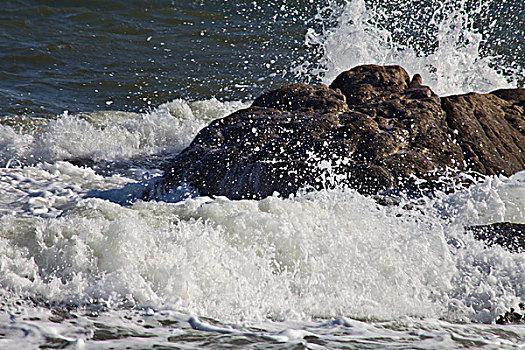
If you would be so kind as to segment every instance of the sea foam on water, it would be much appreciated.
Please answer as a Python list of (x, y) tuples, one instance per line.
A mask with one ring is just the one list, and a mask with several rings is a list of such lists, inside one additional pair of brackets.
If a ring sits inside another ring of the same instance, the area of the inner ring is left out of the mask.
[[(126, 300), (134, 305), (145, 304), (173, 308), (226, 320), (271, 318), (278, 319), (329, 317), (333, 315), (347, 315), (360, 318), (389, 319), (405, 316), (442, 318), (454, 321), (490, 322), (511, 306), (516, 307), (524, 293), (525, 259), (522, 254), (512, 254), (499, 247), (486, 248), (463, 231), (466, 225), (505, 220), (523, 221), (524, 202), (514, 200), (525, 195), (522, 172), (510, 178), (490, 179), (455, 194), (439, 196), (416, 204), (416, 209), (379, 206), (370, 198), (348, 189), (337, 189), (306, 193), (287, 199), (270, 197), (260, 201), (196, 198), (177, 203), (141, 202), (125, 207), (97, 198), (82, 199), (81, 193), (89, 188), (104, 188), (111, 179), (65, 163), (57, 163), (49, 176), (50, 167), (32, 168), (31, 178), (41, 178), (26, 189), (21, 185), (29, 180), (20, 171), (11, 177), (12, 185), (20, 184), (17, 191), (20, 210), (30, 208), (34, 198), (38, 198), (41, 211), (28, 215), (7, 214), (2, 217), (2, 244), (9, 253), (2, 256), (3, 288), (25, 295), (40, 295), (55, 301), (83, 304), (100, 299), (118, 305)], [(50, 182), (64, 191), (45, 190)], [(113, 184), (125, 183), (116, 176)]]

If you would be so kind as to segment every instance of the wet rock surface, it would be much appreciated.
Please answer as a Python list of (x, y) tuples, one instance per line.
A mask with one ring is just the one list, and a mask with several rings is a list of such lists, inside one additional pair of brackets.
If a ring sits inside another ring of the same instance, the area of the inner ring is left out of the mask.
[(472, 93), (458, 96), (439, 97), (427, 86), (422, 85), (421, 77), (417, 74), (411, 79), (403, 67), (367, 65), (356, 67), (339, 75), (330, 86), (321, 85), (291, 84), (265, 93), (255, 100), (251, 107), (214, 121), (200, 132), (189, 146), (172, 160), (165, 170), (164, 180), (167, 189), (186, 183), (198, 190), (201, 195), (223, 195), (232, 199), (251, 198), (263, 198), (276, 192), (285, 197), (306, 186), (317, 189), (343, 184), (366, 194), (375, 194), (390, 190), (413, 188), (418, 180), (428, 181), (425, 186), (432, 188), (442, 175), (452, 176), (469, 170), (488, 175), (502, 174), (509, 175), (525, 169), (525, 89), (498, 90), (489, 94)]
[(516, 311), (514, 308), (512, 308), (504, 314), (498, 317), (496, 321), (496, 324), (503, 325), (518, 325), (525, 324), (525, 304), (521, 302), (519, 310)]
[(521, 253), (525, 252), (525, 224), (505, 222), (496, 223), (485, 225), (472, 226), (467, 228), (467, 231), (472, 233), (476, 239), (484, 241), (487, 246), (499, 245), (514, 253)]

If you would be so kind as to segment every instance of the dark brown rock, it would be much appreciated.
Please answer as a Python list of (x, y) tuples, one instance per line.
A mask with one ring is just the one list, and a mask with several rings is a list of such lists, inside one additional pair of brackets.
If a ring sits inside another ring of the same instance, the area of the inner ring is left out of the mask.
[(343, 73), (328, 87), (321, 85), (292, 84), (267, 92), (255, 100), (251, 107), (214, 121), (199, 133), (189, 147), (175, 157), (166, 169), (165, 180), (168, 189), (184, 181), (197, 189), (201, 195), (224, 195), (233, 199), (266, 197), (275, 192), (287, 196), (306, 186), (317, 189), (343, 184), (366, 194), (376, 194), (387, 190), (412, 189), (416, 179), (427, 180), (427, 187), (431, 188), (439, 184), (435, 180), (444, 175), (454, 175), (469, 169), (486, 175), (503, 174), (508, 175), (525, 169), (525, 119), (524, 115), (525, 93), (523, 89), (498, 90), (491, 94), (470, 94), (440, 98), (415, 75), (411, 81), (402, 66), (359, 66)]
[(415, 74), (412, 78), (409, 84), (409, 88), (414, 88), (418, 87), (422, 85), (422, 76), (419, 74)]
[(358, 105), (381, 96), (387, 96), (391, 93), (399, 93), (407, 89), (410, 82), (409, 74), (401, 66), (387, 66), (363, 65), (342, 73), (338, 76), (329, 87), (335, 90), (339, 89), (346, 97), (348, 105)]
[(503, 325), (520, 325), (525, 324), (525, 303), (520, 303), (518, 311), (513, 308), (510, 308), (510, 311), (508, 311), (504, 314), (498, 317), (497, 321), (496, 319), (496, 324)]
[[(513, 98), (507, 89), (507, 93), (499, 92), (500, 96), (509, 98), (509, 100), (501, 98), (494, 94), (484, 94), (470, 93), (465, 95), (442, 97), (442, 105), (447, 117), (447, 123), (455, 137), (457, 143), (461, 146), (466, 162), (466, 168), (488, 175), (495, 175), (499, 174), (510, 175), (524, 169), (525, 159), (525, 121), (523, 109), (519, 104), (524, 102)], [(513, 89), (512, 94), (518, 96), (522, 95), (523, 89)]]
[(334, 112), (342, 112), (348, 110), (345, 96), (341, 93), (333, 90), (324, 85), (311, 86), (306, 84), (295, 83), (287, 85), (277, 89), (269, 91), (260, 96), (253, 102), (253, 106), (272, 108), (284, 111), (303, 111)]
[(499, 245), (514, 253), (521, 253), (525, 252), (525, 224), (502, 222), (500, 223), (496, 223), (485, 225), (472, 226), (467, 228), (467, 232), (471, 232), (476, 239), (484, 241), (487, 246)]

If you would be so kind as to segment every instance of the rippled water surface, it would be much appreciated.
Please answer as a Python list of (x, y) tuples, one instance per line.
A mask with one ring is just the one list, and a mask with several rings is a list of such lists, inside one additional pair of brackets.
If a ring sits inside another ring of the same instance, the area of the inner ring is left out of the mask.
[[(429, 55), (439, 47), (436, 55), (453, 60), (444, 69), (455, 69), (458, 64), (471, 64), (482, 56), (499, 57), (493, 61), (498, 70), (511, 75), (524, 69), (523, 49), (525, 44), (524, 5), (522, 1), (485, 1), (482, 6), (476, 1), (406, 1), (391, 3), (368, 1), (366, 6), (377, 10), (364, 15), (361, 9), (366, 3), (322, 0), (268, 1), (120, 1), (44, 1), (16, 0), (3, 1), (0, 12), (0, 115), (19, 114), (56, 115), (66, 110), (74, 112), (106, 109), (140, 111), (180, 97), (192, 100), (215, 97), (228, 100), (250, 99), (268, 88), (278, 86), (287, 81), (320, 79), (314, 68), (321, 57), (324, 68), (345, 59), (345, 64), (334, 68), (328, 75), (331, 79), (341, 69), (364, 63), (398, 63), (413, 69), (440, 69), (439, 63), (420, 60), (418, 64), (410, 61), (415, 57)], [(465, 30), (471, 28), (485, 34), (479, 39)], [(455, 51), (455, 59), (451, 47), (456, 41), (464, 49)], [(399, 54), (398, 48), (410, 48), (405, 54)]]
[(88, 111), (108, 108), (120, 110), (143, 110), (178, 97), (195, 99), (215, 97), (225, 99), (247, 99), (268, 87), (283, 84), (288, 66), (305, 54), (304, 45), (305, 24), (303, 19), (315, 15), (316, 7), (306, 1), (276, 2), (214, 1), (163, 1), (20, 1), (3, 1), (0, 13), (0, 80), (2, 97), (0, 114), (56, 114), (65, 111)]

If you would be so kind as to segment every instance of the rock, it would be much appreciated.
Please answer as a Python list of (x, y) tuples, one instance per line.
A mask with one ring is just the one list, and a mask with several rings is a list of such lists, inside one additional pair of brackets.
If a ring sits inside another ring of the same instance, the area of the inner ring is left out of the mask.
[(495, 223), (487, 225), (472, 226), (467, 228), (467, 232), (471, 232), (476, 239), (484, 241), (487, 246), (499, 245), (514, 253), (521, 253), (525, 252), (525, 224), (503, 222), (501, 223)]
[[(284, 197), (293, 194), (303, 187), (318, 189), (340, 185), (351, 187), (365, 194), (376, 194), (399, 189), (415, 191), (422, 187), (433, 188), (441, 185), (439, 180), (442, 175), (453, 176), (465, 171), (473, 171), (488, 175), (510, 175), (525, 168), (525, 89), (498, 90), (489, 94), (474, 93), (440, 98), (427, 86), (422, 85), (421, 76), (417, 74), (411, 79), (403, 67), (367, 65), (356, 67), (339, 75), (329, 87), (322, 85), (291, 84), (265, 93), (254, 101), (252, 106), (215, 121), (199, 132), (191, 144), (173, 159), (165, 169), (164, 186), (168, 189), (185, 182), (198, 190), (201, 195), (223, 195), (232, 199), (251, 198), (263, 198), (277, 192)], [(421, 180), (427, 181), (425, 185), (417, 184)]]
[(324, 85), (311, 86), (306, 84), (295, 83), (287, 85), (275, 90), (269, 91), (260, 96), (253, 102), (252, 106), (256, 106), (277, 109), (283, 111), (308, 111), (331, 112), (340, 112), (347, 111), (346, 98), (341, 92), (335, 91)]
[(422, 76), (419, 74), (415, 74), (411, 80), (409, 84), (409, 88), (416, 88), (421, 86), (422, 84)]
[(370, 100), (383, 96), (387, 97), (394, 93), (400, 93), (408, 88), (410, 81), (408, 73), (401, 66), (387, 66), (365, 65), (356, 67), (339, 75), (329, 87), (333, 89), (340, 89), (346, 97), (349, 105), (356, 105), (363, 104)]
[(525, 324), (525, 304), (521, 302), (519, 312), (517, 312), (514, 308), (510, 308), (510, 311), (508, 311), (504, 314), (498, 317), (497, 321), (496, 319), (496, 324), (503, 325), (515, 324), (513, 325)]
[[(519, 104), (525, 101), (525, 91), (521, 89), (514, 89), (511, 96), (511, 90), (506, 92), (501, 91), (489, 94), (481, 94), (473, 93), (457, 96), (442, 97), (442, 105), (446, 115), (448, 125), (455, 135), (455, 139), (461, 147), (466, 163), (466, 168), (487, 175), (496, 175), (501, 174), (510, 175), (524, 169), (525, 159), (525, 124), (524, 109)], [(519, 95), (523, 96), (521, 100), (512, 98)]]

